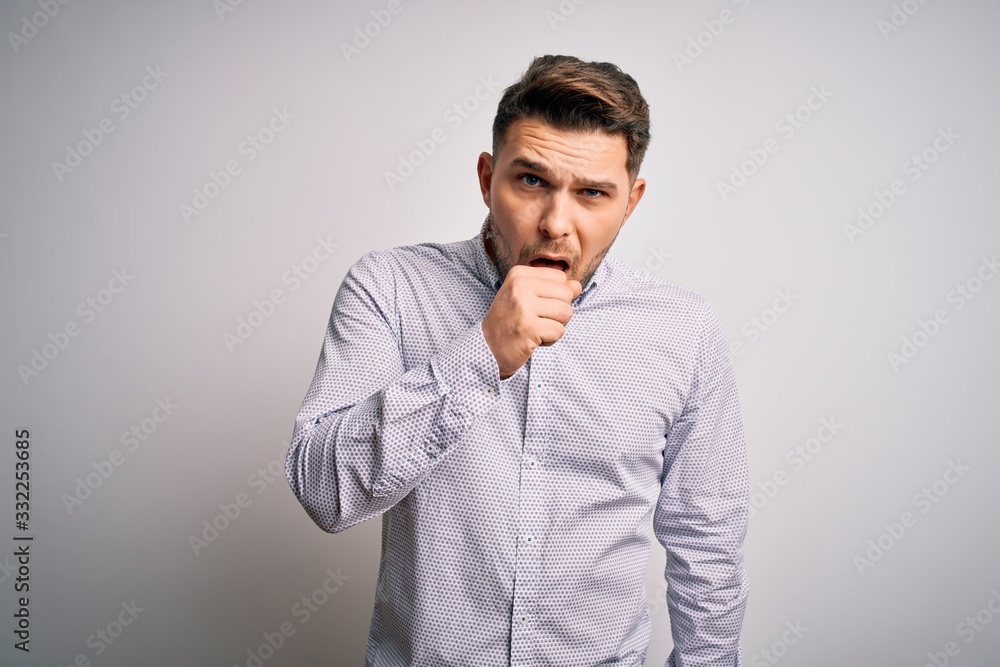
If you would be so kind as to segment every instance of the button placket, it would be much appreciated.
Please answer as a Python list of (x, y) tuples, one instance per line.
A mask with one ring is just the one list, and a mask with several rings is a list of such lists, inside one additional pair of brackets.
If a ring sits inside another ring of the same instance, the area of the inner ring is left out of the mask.
[(541, 463), (548, 434), (548, 400), (543, 394), (546, 348), (537, 348), (527, 363), (528, 389), (525, 411), (525, 426), (519, 489), (518, 544), (516, 551), (516, 580), (513, 610), (514, 631), (511, 640), (511, 664), (534, 664), (536, 643), (531, 622), (537, 606), (541, 538), (544, 534), (545, 487)]

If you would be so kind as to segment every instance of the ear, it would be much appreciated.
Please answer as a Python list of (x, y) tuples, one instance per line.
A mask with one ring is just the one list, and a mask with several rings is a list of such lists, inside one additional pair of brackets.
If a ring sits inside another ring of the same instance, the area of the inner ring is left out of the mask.
[(491, 196), (490, 192), (491, 188), (493, 163), (492, 156), (487, 152), (482, 152), (478, 159), (477, 168), (478, 178), (484, 203), (489, 207)]
[(621, 224), (624, 225), (625, 222), (630, 216), (641, 199), (644, 193), (646, 184), (645, 180), (641, 178), (637, 178), (630, 192), (625, 214)]

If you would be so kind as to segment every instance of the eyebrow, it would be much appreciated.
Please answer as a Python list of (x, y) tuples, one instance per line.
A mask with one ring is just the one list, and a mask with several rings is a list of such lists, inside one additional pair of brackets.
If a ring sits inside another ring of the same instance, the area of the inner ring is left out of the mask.
[[(573, 174), (573, 179), (585, 188), (590, 189), (605, 190), (611, 192), (617, 192), (618, 188), (617, 184), (613, 182), (606, 182), (598, 181)], [(531, 161), (522, 157), (517, 157), (512, 160), (512, 165), (521, 167), (526, 169), (544, 174), (551, 173), (549, 169), (544, 165), (540, 163)]]

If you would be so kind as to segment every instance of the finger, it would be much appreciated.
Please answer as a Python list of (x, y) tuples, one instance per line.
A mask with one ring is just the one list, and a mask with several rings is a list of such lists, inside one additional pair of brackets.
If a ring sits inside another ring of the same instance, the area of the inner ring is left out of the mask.
[(540, 298), (533, 304), (534, 310), (534, 314), (539, 318), (545, 320), (553, 320), (564, 325), (568, 323), (573, 314), (573, 310), (569, 302), (558, 298)]
[(555, 267), (543, 266), (535, 267), (524, 265), (518, 265), (518, 268), (521, 269), (526, 276), (531, 278), (544, 279), (560, 282), (567, 282), (567, 273)]
[(539, 333), (541, 340), (540, 346), (549, 346), (553, 344), (565, 334), (565, 325), (555, 320), (547, 319), (540, 321)]
[(573, 299), (580, 295), (583, 289), (582, 283), (578, 280), (569, 278), (567, 273), (559, 269), (552, 267), (535, 267), (527, 266), (529, 276), (533, 278), (537, 276), (540, 279), (546, 279), (558, 283), (562, 282), (570, 286), (573, 291)]
[[(579, 281), (567, 279), (565, 275), (560, 271), (543, 267), (531, 267), (544, 269), (547, 273), (543, 275), (534, 274), (520, 278), (532, 293), (538, 296), (546, 298), (554, 298), (569, 302), (581, 293), (582, 289)], [(553, 271), (558, 275), (553, 275)]]

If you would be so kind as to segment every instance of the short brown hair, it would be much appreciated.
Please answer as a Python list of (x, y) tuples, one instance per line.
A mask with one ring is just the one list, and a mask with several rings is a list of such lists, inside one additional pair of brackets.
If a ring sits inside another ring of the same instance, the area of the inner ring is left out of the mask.
[(605, 62), (587, 62), (573, 56), (545, 55), (535, 57), (521, 79), (504, 89), (493, 124), (493, 155), (497, 156), (504, 143), (509, 126), (522, 118), (536, 119), (561, 130), (599, 130), (624, 137), (627, 145), (626, 167), (631, 181), (635, 181), (650, 140), (649, 108), (634, 79), (614, 64)]

